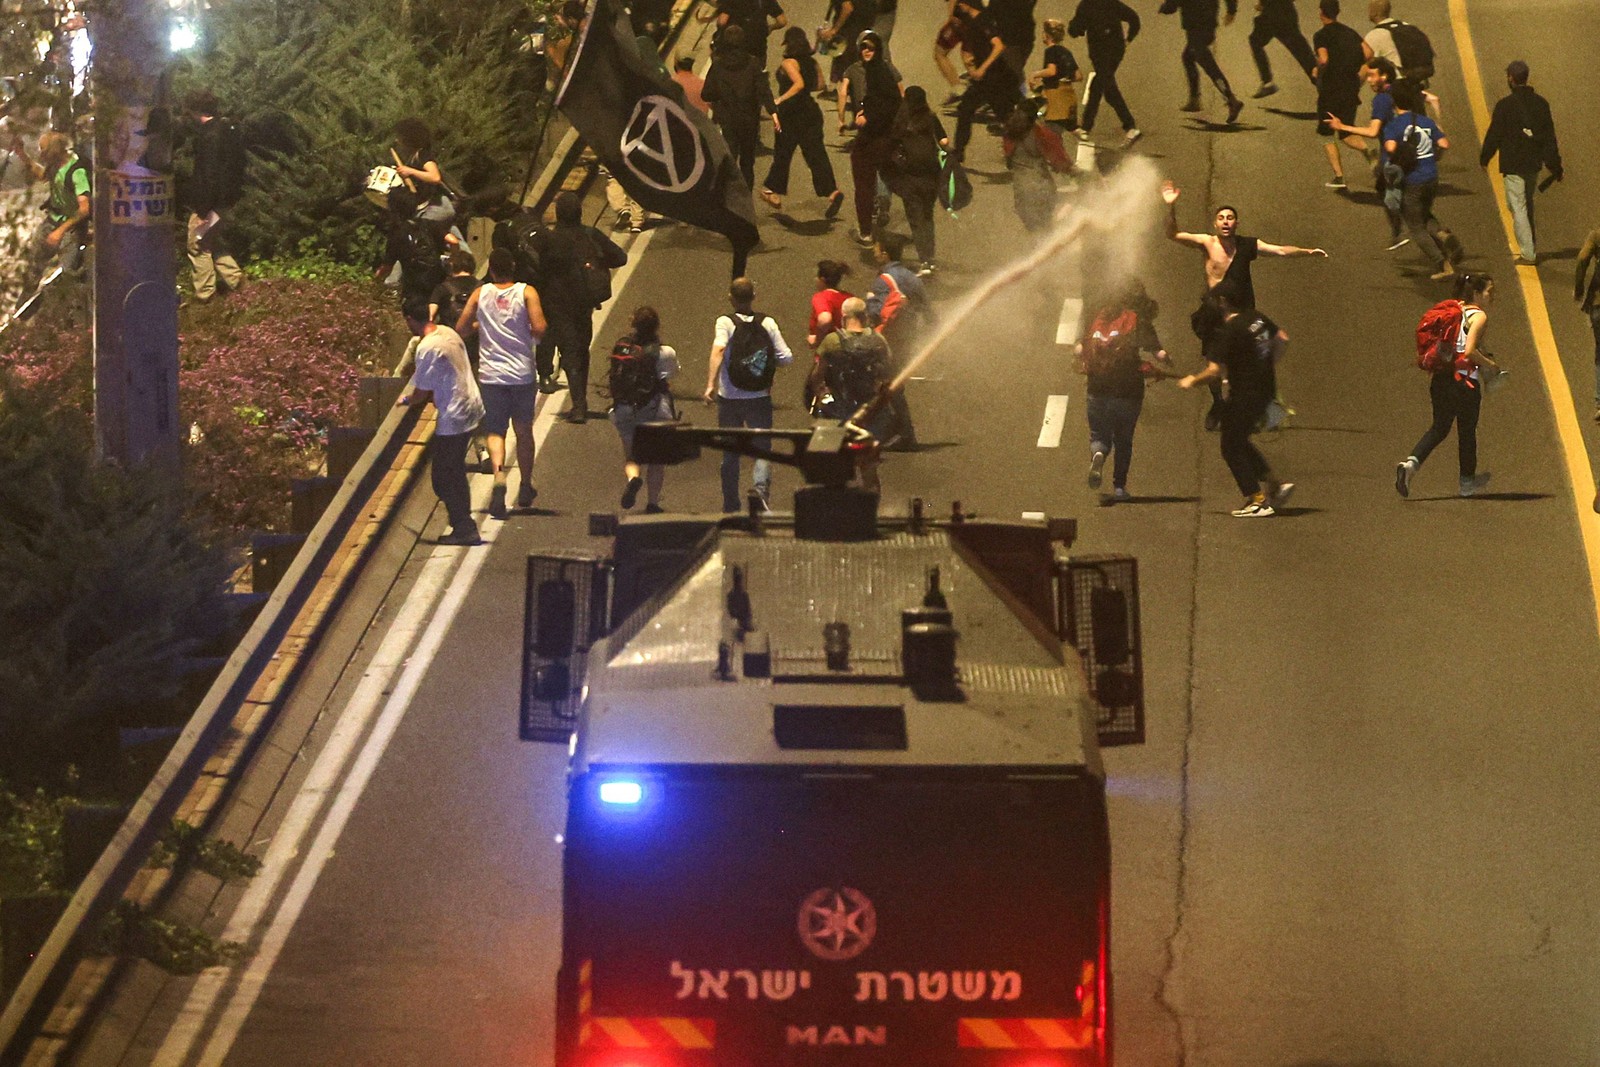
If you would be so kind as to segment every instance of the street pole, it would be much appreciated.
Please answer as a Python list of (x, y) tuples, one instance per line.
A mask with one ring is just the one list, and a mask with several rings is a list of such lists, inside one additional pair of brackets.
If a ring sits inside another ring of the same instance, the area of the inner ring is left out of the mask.
[(172, 164), (172, 128), (166, 100), (168, 59), (166, 4), (156, 0), (122, 0), (96, 6), (92, 30), (95, 111), (94, 252), (94, 350), (96, 447), (99, 458), (126, 466), (150, 466), (175, 475), (179, 469), (181, 435), (178, 410), (177, 308), (173, 227), (177, 211)]

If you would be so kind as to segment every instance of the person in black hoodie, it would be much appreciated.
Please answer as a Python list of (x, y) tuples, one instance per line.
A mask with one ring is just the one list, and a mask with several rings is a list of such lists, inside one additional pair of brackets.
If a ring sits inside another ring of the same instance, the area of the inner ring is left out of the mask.
[(761, 115), (764, 110), (771, 114), (775, 110), (767, 78), (758, 60), (747, 50), (744, 32), (739, 25), (730, 25), (723, 30), (713, 52), (713, 60), (707, 74), (702, 92), (703, 99), (712, 105), (714, 117), (730, 150), (737, 159), (747, 185), (754, 189), (754, 160), (760, 137)]
[(1486, 167), (1498, 152), (1506, 200), (1513, 219), (1513, 227), (1520, 251), (1519, 266), (1537, 263), (1534, 220), (1534, 198), (1540, 168), (1548, 168), (1553, 181), (1563, 181), (1564, 172), (1549, 104), (1527, 84), (1530, 71), (1527, 62), (1516, 60), (1507, 65), (1506, 72), (1509, 94), (1497, 103), (1480, 152), (1480, 165)]
[(1008, 49), (1000, 28), (990, 12), (980, 6), (980, 0), (957, 0), (954, 11), (960, 22), (960, 34), (964, 51), (970, 54), (974, 63), (971, 80), (958, 105), (954, 149), (956, 157), (962, 157), (971, 135), (971, 126), (978, 109), (986, 104), (991, 108), (995, 121), (1003, 123), (1022, 101), (1021, 84), (1002, 59)]
[(586, 264), (613, 270), (627, 263), (627, 253), (598, 230), (582, 222), (582, 203), (576, 192), (564, 191), (555, 198), (555, 226), (537, 233), (534, 242), (541, 273), (537, 291), (547, 324), (535, 358), (540, 379), (548, 381), (552, 372), (551, 361), (558, 350), (571, 398), (571, 410), (563, 418), (570, 423), (583, 424), (588, 417), (587, 390), (595, 301), (588, 284)]
[[(855, 45), (861, 61), (849, 69), (840, 85), (840, 109), (845, 115), (852, 99), (860, 100), (851, 120), (857, 135), (850, 147), (851, 167), (857, 223), (855, 239), (862, 247), (872, 247), (875, 220), (880, 207), (877, 190), (880, 172), (888, 161), (892, 146), (892, 132), (902, 101), (898, 72), (883, 55), (883, 42), (876, 32), (869, 30), (861, 33)], [(888, 206), (886, 202), (880, 206), (885, 213)]]
[(1088, 54), (1093, 68), (1087, 99), (1079, 125), (1080, 136), (1087, 139), (1091, 133), (1102, 98), (1110, 104), (1124, 127), (1126, 142), (1130, 145), (1140, 137), (1140, 131), (1116, 81), (1116, 73), (1124, 57), (1126, 44), (1131, 43), (1140, 31), (1141, 23), (1137, 12), (1121, 0), (1080, 0), (1067, 28), (1071, 37), (1087, 37)]
[[(1178, 13), (1187, 43), (1181, 56), (1189, 88), (1189, 99), (1179, 110), (1196, 113), (1202, 110), (1199, 81), (1200, 69), (1204, 71), (1227, 102), (1228, 109), (1226, 122), (1230, 125), (1236, 123), (1244, 104), (1233, 92), (1212, 51), (1216, 37), (1219, 17), (1218, 0), (1164, 0), (1158, 11), (1163, 14)], [(1222, 24), (1231, 24), (1237, 13), (1237, 0), (1226, 0), (1226, 16)]]

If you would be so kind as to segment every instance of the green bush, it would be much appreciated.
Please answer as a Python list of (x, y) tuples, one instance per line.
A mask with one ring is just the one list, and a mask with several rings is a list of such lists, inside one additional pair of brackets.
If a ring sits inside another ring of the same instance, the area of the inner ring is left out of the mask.
[(307, 242), (343, 264), (371, 265), (380, 253), (379, 212), (363, 197), (364, 178), (373, 166), (390, 164), (391, 133), (399, 118), (421, 116), (434, 131), (436, 155), (449, 178), (468, 191), (524, 173), (542, 115), (542, 68), (519, 50), (519, 27), (550, 2), (497, 4), (474, 0), (451, 6), (447, 17), (434, 14), (427, 4), (400, 5), (416, 13), (397, 19), (394, 4), (364, 0), (276, 0), (268, 14), (255, 5), (216, 5), (207, 14), (208, 52), (188, 65), (174, 87), (179, 98), (192, 86), (207, 85), (219, 96), (223, 111), (238, 123), (254, 153), (248, 192), (232, 216), (233, 234), (257, 257), (277, 260), (302, 254)]
[(65, 432), (39, 400), (7, 375), (0, 378), (0, 631), (12, 636), (0, 646), (0, 772), (15, 781), (44, 781), (70, 763), (104, 764), (116, 751), (115, 730), (125, 712), (170, 700), (179, 691), (182, 658), (225, 625), (220, 594), (229, 569), (224, 554), (184, 519), (184, 499), (176, 486), (149, 470), (121, 470), (93, 462), (87, 439)]

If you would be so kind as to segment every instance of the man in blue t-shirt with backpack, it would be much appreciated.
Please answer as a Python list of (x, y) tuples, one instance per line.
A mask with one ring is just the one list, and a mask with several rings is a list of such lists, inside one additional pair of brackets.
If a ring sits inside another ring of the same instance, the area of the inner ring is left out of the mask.
[[(719, 428), (771, 429), (773, 422), (771, 387), (778, 366), (791, 364), (793, 355), (774, 320), (754, 310), (755, 288), (750, 279), (741, 276), (731, 282), (729, 293), (733, 311), (717, 318), (704, 399), (717, 404)], [(723, 453), (721, 477), (723, 512), (739, 512), (740, 457), (736, 452)], [(771, 462), (759, 459), (754, 462), (753, 483), (763, 509), (770, 510)], [(758, 445), (765, 447), (771, 439), (757, 438)]]
[(1439, 182), (1438, 155), (1451, 146), (1438, 124), (1423, 113), (1420, 90), (1410, 83), (1402, 82), (1392, 88), (1396, 113), (1382, 131), (1383, 147), (1389, 158), (1403, 173), (1400, 212), (1413, 241), (1435, 267), (1432, 280), (1444, 280), (1454, 277), (1456, 270), (1454, 265), (1461, 257), (1460, 244), (1451, 232), (1442, 226), (1432, 212)]

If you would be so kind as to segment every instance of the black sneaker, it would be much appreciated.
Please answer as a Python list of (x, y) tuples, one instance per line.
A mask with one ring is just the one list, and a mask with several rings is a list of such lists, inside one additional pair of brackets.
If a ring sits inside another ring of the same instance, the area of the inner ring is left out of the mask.
[(1193, 113), (1198, 113), (1204, 109), (1199, 96), (1194, 96), (1187, 99), (1189, 100), (1178, 109), (1182, 112)]
[(1269, 80), (1262, 83), (1252, 96), (1256, 99), (1262, 99), (1278, 93), (1279, 89), (1273, 81)]
[(1237, 123), (1239, 117), (1245, 106), (1243, 101), (1237, 98), (1233, 98), (1228, 101), (1228, 108), (1226, 122), (1229, 126)]
[(647, 504), (644, 510), (644, 514), (663, 514), (665, 510), (664, 508), (657, 504)]
[(519, 509), (527, 509), (531, 508), (537, 495), (537, 489), (531, 486), (525, 484), (520, 491), (515, 505)]
[(626, 510), (633, 508), (637, 501), (638, 496), (643, 484), (642, 478), (638, 476), (628, 479), (620, 500), (620, 506)]
[(476, 525), (450, 531), (437, 539), (438, 545), (455, 546), (475, 546), (483, 543)]
[(1214, 412), (1208, 412), (1204, 421), (1204, 427), (1207, 432), (1219, 432), (1221, 427), (1221, 420), (1219, 415)]
[(539, 392), (543, 394), (552, 394), (559, 391), (561, 387), (557, 382), (554, 375), (549, 375), (541, 376), (539, 380)]
[(492, 488), (488, 509), (489, 517), (499, 520), (505, 520), (508, 514), (506, 500), (508, 488), (504, 485), (497, 485)]

